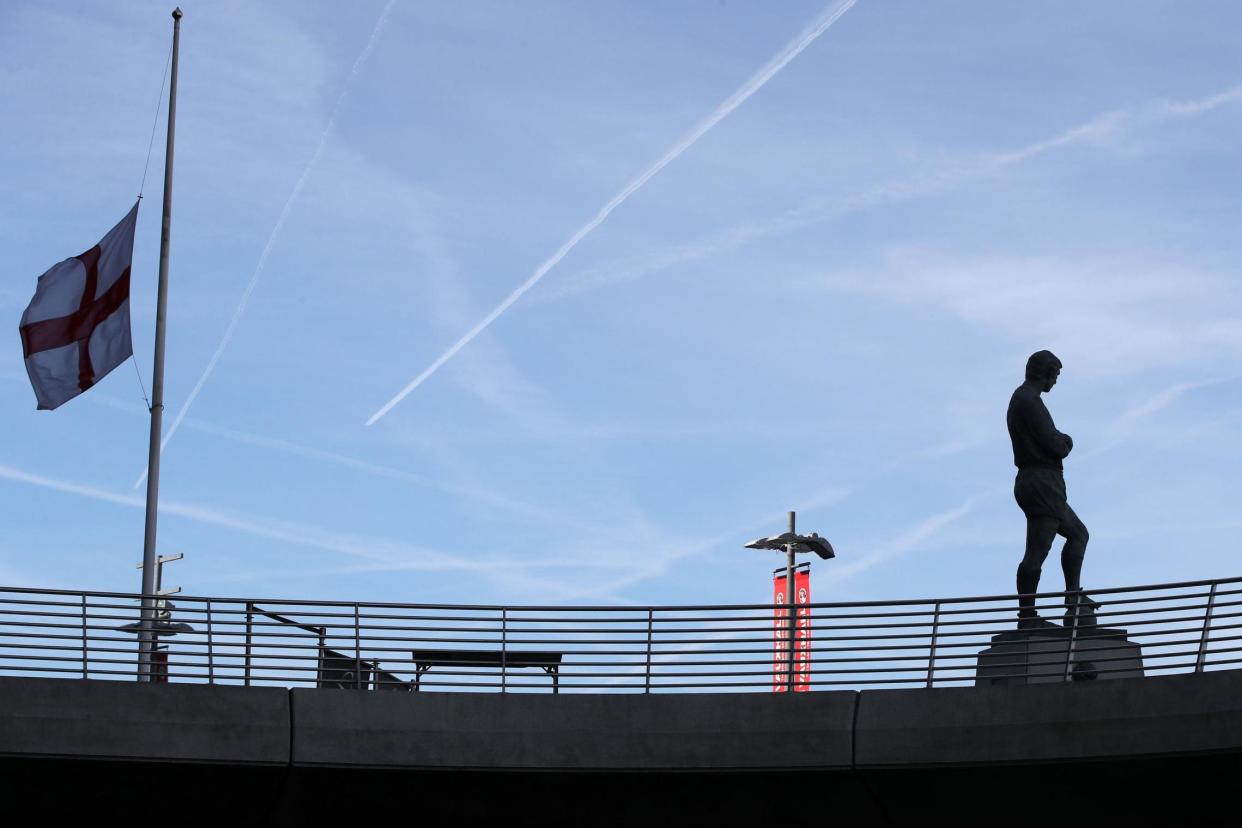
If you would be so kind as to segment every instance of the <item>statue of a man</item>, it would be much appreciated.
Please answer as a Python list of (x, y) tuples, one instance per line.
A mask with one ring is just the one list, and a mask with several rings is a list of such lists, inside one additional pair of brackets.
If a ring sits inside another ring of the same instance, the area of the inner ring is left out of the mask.
[(1046, 349), (1032, 355), (1026, 364), (1026, 380), (1013, 393), (1008, 409), (1007, 422), (1017, 469), (1013, 495), (1027, 518), (1025, 554), (1017, 570), (1016, 582), (1019, 599), (1019, 628), (1029, 629), (1052, 624), (1036, 614), (1032, 593), (1037, 592), (1043, 563), (1057, 534), (1065, 538), (1061, 559), (1066, 591), (1076, 593), (1067, 600), (1066, 620), (1070, 622), (1081, 603), (1083, 610), (1094, 605), (1081, 593), (1080, 575), (1089, 535), (1086, 527), (1068, 504), (1062, 462), (1074, 446), (1069, 435), (1058, 432), (1040, 394), (1050, 391), (1056, 383), (1062, 367), (1061, 361)]

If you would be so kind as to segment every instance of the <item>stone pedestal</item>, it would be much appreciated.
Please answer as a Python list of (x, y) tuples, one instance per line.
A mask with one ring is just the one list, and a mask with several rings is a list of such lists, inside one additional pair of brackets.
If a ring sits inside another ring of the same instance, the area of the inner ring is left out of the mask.
[[(977, 660), (976, 686), (1063, 682), (1071, 645), (1071, 630), (1055, 625), (1042, 628), (1004, 632), (992, 637), (990, 646), (979, 653)], [(1141, 646), (1128, 640), (1124, 629), (1089, 626), (1078, 629), (1073, 641), (1073, 653), (1070, 666), (1072, 680), (1105, 680), (1143, 676)]]

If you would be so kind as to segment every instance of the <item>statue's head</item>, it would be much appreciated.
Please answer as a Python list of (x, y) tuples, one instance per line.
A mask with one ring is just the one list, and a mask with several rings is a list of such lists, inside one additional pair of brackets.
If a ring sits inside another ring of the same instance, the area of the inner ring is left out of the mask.
[(1026, 364), (1025, 374), (1027, 379), (1039, 382), (1044, 392), (1050, 391), (1056, 382), (1062, 367), (1061, 361), (1052, 353), (1046, 350), (1041, 350), (1031, 355)]

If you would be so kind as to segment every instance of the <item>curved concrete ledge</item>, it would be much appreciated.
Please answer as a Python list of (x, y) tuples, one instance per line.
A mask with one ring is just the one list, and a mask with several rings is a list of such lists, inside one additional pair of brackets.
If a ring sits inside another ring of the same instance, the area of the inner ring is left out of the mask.
[[(296, 825), (415, 817), (432, 822), (496, 820), (538, 825), (731, 824), (778, 820), (786, 825), (859, 824), (1056, 824), (1070, 817), (1124, 824), (1235, 824), (1231, 778), (1242, 768), (1242, 671), (1106, 682), (960, 689), (816, 692), (807, 694), (592, 695), (407, 694), (0, 677), (0, 792), (8, 801), (55, 802), (58, 813), (96, 818), (100, 808), (184, 812), (186, 790), (225, 792), (195, 801), (194, 815), (206, 821)], [(1170, 780), (1197, 778), (1193, 797)]]
[(630, 695), (565, 695), (410, 693), (403, 694), (309, 689), (292, 691), (294, 766), (391, 767), (426, 769), (553, 770), (756, 770), (793, 768), (844, 769), (851, 767), (855, 692), (806, 693), (789, 698), (760, 694)]
[(161, 685), (111, 681), (0, 677), (0, 756), (86, 758), (264, 765), (288, 765), (290, 724), (288, 691), (280, 688), (253, 688), (195, 685)]
[(815, 692), (791, 697), (762, 694), (633, 695), (408, 694), (218, 686), (0, 677), (0, 755), (351, 768), (511, 770), (678, 771), (858, 770), (1167, 757), (1242, 750), (1242, 670), (1105, 682), (953, 689)]
[(920, 690), (835, 691), (794, 695), (748, 694), (639, 695), (409, 694), (177, 684), (161, 685), (57, 679), (0, 678), (0, 755), (321, 767), (512, 771), (667, 771), (876, 770), (911, 767), (990, 765), (999, 762), (1055, 762), (1242, 752), (1242, 669), (1223, 672), (1106, 682)]
[(861, 692), (855, 732), (855, 767), (862, 768), (990, 764), (1000, 762), (1048, 762), (1150, 757), (1242, 750), (1242, 670), (1124, 680), (1065, 684)]

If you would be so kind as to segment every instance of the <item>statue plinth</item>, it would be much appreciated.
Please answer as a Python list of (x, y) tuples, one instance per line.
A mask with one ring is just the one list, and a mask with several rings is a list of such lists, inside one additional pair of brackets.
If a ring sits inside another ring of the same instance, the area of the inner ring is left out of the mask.
[(1079, 628), (1073, 636), (1070, 629), (1052, 624), (1028, 630), (1020, 629), (1001, 633), (991, 638), (992, 645), (978, 653), (975, 686), (1048, 683), (1065, 681), (1068, 660), (1071, 680), (1106, 680), (1144, 676), (1141, 646), (1129, 640), (1125, 629), (1090, 626)]

